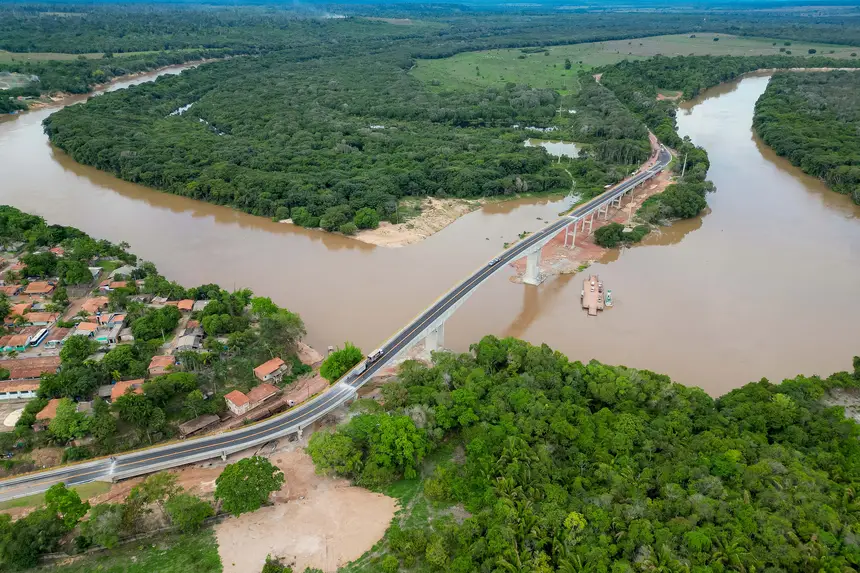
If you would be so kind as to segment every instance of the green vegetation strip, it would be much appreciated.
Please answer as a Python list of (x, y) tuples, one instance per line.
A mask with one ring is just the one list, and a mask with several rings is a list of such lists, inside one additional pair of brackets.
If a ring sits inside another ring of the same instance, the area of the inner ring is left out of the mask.
[(213, 530), (207, 529), (193, 534), (164, 536), (126, 544), (109, 552), (83, 556), (70, 564), (53, 566), (50, 570), (56, 573), (89, 573), (93, 572), (110, 573), (219, 573), (223, 570)]
[[(45, 495), (43, 493), (0, 502), (0, 510), (4, 510), (27, 507), (36, 507), (44, 503)], [(111, 484), (104, 482), (91, 482), (69, 488), (77, 492), (81, 499), (85, 500), (98, 495), (105, 493), (110, 490)]]

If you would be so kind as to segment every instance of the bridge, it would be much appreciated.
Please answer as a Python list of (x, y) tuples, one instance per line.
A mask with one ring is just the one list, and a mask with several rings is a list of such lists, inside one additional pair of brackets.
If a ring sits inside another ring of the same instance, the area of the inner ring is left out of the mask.
[(578, 207), (558, 220), (511, 246), (488, 264), (481, 267), (438, 299), (404, 328), (393, 336), (380, 348), (381, 354), (361, 372), (353, 369), (322, 394), (278, 416), (229, 432), (180, 441), (119, 455), (111, 459), (98, 459), (0, 480), (0, 501), (41, 493), (53, 485), (62, 482), (69, 486), (95, 481), (116, 481), (230, 454), (294, 434), (301, 436), (303, 430), (336, 408), (356, 397), (358, 390), (383, 368), (418, 343), (424, 341), (426, 351), (432, 351), (444, 345), (444, 326), (446, 321), (483, 283), (507, 264), (524, 257), (528, 260), (523, 282), (537, 285), (541, 280), (539, 268), (541, 248), (560, 233), (565, 232), (565, 246), (572, 235), (572, 245), (577, 232), (591, 231), (595, 217), (607, 216), (611, 205), (620, 206), (622, 197), (651, 179), (669, 164), (672, 155), (661, 145), (654, 165)]

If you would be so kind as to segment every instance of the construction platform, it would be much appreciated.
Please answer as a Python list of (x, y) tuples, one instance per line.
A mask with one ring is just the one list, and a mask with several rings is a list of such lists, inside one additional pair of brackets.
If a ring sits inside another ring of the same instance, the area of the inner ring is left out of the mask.
[(599, 275), (589, 275), (589, 277), (583, 281), (583, 288), (581, 294), (582, 307), (587, 310), (589, 316), (596, 316), (598, 312), (604, 310), (605, 306), (604, 288), (603, 284), (599, 279)]

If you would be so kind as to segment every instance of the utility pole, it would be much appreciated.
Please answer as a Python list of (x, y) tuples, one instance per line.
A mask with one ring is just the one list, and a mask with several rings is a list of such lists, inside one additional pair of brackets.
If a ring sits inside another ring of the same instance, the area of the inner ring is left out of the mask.
[(682, 169), (682, 173), (681, 178), (683, 179), (685, 172), (686, 165), (687, 159), (687, 153), (685, 153), (684, 158)]

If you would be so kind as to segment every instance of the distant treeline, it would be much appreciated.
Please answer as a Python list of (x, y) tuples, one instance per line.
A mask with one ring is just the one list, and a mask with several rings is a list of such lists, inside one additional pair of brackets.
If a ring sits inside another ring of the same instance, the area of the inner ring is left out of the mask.
[(860, 85), (860, 72), (834, 72), (825, 73), (782, 73), (774, 75), (765, 92), (756, 104), (753, 125), (760, 137), (780, 155), (785, 157), (809, 174), (821, 178), (836, 191), (850, 196), (854, 202), (860, 204)]

